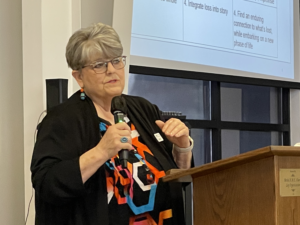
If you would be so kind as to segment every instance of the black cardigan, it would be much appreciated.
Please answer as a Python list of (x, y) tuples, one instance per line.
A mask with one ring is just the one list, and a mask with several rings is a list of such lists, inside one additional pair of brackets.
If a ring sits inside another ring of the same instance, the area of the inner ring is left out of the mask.
[[(103, 166), (83, 185), (79, 164), (79, 157), (84, 153), (98, 144), (100, 140), (99, 129), (99, 119), (95, 108), (91, 100), (87, 97), (84, 101), (80, 100), (80, 92), (77, 92), (64, 103), (56, 107), (48, 113), (40, 125), (33, 154), (31, 166), (33, 187), (35, 188), (36, 225), (109, 225), (105, 172)], [(128, 116), (144, 140), (146, 144), (163, 167), (165, 171), (176, 167), (171, 154), (172, 145), (161, 131), (154, 121), (160, 118), (160, 113), (157, 107), (141, 97), (123, 95), (126, 101), (128, 110)], [(173, 200), (173, 224), (184, 225), (182, 193), (180, 184), (176, 183), (169, 183)], [(160, 133), (165, 141), (159, 143), (154, 136), (155, 133)]]

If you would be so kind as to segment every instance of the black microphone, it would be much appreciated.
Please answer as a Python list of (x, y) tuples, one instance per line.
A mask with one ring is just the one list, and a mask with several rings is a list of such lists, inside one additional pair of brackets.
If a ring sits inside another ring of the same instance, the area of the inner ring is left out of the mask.
[[(121, 122), (125, 122), (124, 119), (124, 118), (127, 112), (127, 108), (125, 100), (122, 96), (117, 96), (112, 99), (111, 108), (111, 112), (114, 116), (115, 125), (116, 124)], [(119, 151), (119, 158), (121, 165), (123, 168), (127, 168), (127, 163), (129, 154), (129, 150), (127, 149), (123, 149)]]

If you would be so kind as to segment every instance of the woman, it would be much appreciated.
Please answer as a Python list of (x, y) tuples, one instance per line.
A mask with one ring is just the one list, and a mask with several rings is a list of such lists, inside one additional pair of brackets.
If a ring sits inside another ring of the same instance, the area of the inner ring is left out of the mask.
[[(67, 44), (66, 56), (69, 67), (73, 69), (72, 74), (78, 83), (81, 89), (62, 104), (50, 111), (40, 125), (33, 155), (31, 167), (33, 185), (36, 197), (36, 224), (66, 225), (151, 224), (184, 224), (183, 215), (181, 187), (179, 183), (167, 184), (160, 180), (167, 170), (174, 168), (190, 168), (192, 141), (189, 137), (187, 128), (180, 120), (170, 119), (165, 123), (160, 120), (159, 108), (140, 97), (122, 95), (126, 103), (126, 122), (115, 124), (113, 115), (111, 111), (111, 102), (113, 97), (121, 95), (123, 90), (125, 81), (124, 69), (126, 57), (122, 56), (123, 48), (116, 32), (109, 26), (99, 23), (74, 33)], [(127, 168), (123, 168), (120, 164), (118, 153), (122, 149), (129, 149)]]

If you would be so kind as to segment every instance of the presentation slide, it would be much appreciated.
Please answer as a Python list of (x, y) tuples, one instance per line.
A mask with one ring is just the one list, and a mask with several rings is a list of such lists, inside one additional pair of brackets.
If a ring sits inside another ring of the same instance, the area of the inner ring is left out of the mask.
[(131, 55), (159, 59), (203, 65), (220, 68), (224, 68), (290, 79), (294, 79), (294, 45), (293, 16), (293, 0), (177, 0), (134, 0), (133, 7), (131, 50)]

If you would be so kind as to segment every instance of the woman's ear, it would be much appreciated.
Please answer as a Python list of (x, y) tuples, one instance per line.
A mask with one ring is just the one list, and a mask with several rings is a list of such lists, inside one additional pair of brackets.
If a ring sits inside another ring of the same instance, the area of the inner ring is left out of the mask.
[(73, 70), (72, 73), (72, 75), (75, 79), (80, 87), (82, 88), (84, 85), (83, 86), (82, 76), (81, 72), (77, 70)]

